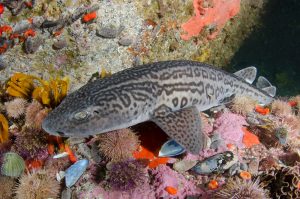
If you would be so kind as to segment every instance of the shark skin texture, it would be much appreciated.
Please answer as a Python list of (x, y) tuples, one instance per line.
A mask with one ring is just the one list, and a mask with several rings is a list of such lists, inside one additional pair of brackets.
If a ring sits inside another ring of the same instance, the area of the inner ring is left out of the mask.
[(153, 121), (173, 139), (191, 153), (196, 154), (206, 146), (206, 135), (201, 132), (201, 124), (199, 112), (226, 103), (236, 96), (248, 96), (253, 98), (263, 104), (268, 104), (273, 101), (273, 97), (265, 91), (263, 87), (271, 87), (270, 83), (264, 78), (260, 78), (262, 82), (257, 83), (262, 88), (257, 88), (251, 84), (254, 80), (256, 76), (256, 67), (249, 67), (232, 74), (204, 63), (182, 60), (176, 61), (165, 61), (148, 64), (135, 67), (118, 72), (109, 77), (103, 79), (99, 79), (88, 83), (76, 91), (70, 94), (63, 100), (61, 104), (50, 113), (43, 122), (42, 126), (44, 130), (50, 134), (54, 135), (70, 137), (86, 137), (90, 135), (94, 135), (132, 126), (145, 121)]

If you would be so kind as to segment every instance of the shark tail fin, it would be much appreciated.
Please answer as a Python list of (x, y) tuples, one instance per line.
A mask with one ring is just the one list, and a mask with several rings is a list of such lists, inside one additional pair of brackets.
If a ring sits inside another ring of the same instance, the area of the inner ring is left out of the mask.
[(256, 83), (256, 87), (266, 92), (271, 96), (274, 97), (276, 94), (276, 87), (271, 84), (265, 77), (261, 76), (259, 77), (258, 78)]

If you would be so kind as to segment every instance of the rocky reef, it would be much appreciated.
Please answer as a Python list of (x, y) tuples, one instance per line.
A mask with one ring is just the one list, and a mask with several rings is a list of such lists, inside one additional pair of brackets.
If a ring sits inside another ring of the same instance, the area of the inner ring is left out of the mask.
[[(65, 138), (48, 135), (41, 127), (42, 122), (49, 112), (56, 108), (67, 95), (89, 81), (100, 78), (104, 78), (116, 72), (148, 62), (176, 59), (190, 59), (222, 66), (226, 66), (243, 41), (260, 22), (260, 16), (263, 12), (265, 1), (261, 0), (197, 0), (183, 1), (151, 0), (132, 1), (60, 0), (56, 1), (42, 0), (34, 1), (8, 0), (0, 0), (0, 171), (0, 198), (36, 198), (64, 198), (144, 199), (161, 198), (251, 198), (255, 199), (272, 198), (300, 198), (300, 96), (288, 97), (278, 97), (272, 104), (264, 106), (247, 97), (236, 98), (225, 106), (199, 114), (203, 123), (202, 130), (209, 139), (207, 147), (198, 154), (192, 154), (182, 149), (175, 149), (181, 145), (163, 145), (168, 141), (168, 136), (154, 124), (144, 123), (128, 129), (120, 129), (104, 134), (82, 138)], [(176, 153), (171, 157), (162, 157), (160, 151), (162, 146), (171, 147)]]

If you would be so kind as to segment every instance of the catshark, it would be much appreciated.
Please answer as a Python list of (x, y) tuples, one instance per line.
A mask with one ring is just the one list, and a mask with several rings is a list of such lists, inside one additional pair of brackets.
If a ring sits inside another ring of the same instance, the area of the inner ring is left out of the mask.
[(207, 64), (193, 61), (179, 60), (177, 61), (165, 61), (148, 64), (127, 69), (116, 73), (109, 77), (93, 81), (88, 83), (76, 91), (68, 95), (44, 120), (41, 127), (50, 134), (69, 137), (84, 137), (129, 127), (145, 121), (153, 121), (169, 136), (191, 153), (196, 154), (205, 147), (206, 136), (201, 130), (201, 124), (199, 112), (227, 103), (234, 97), (239, 96), (247, 96), (252, 98), (263, 104), (269, 104), (273, 100), (276, 90), (265, 78), (259, 76), (256, 87), (251, 84), (256, 78), (256, 67), (249, 67), (232, 74)]

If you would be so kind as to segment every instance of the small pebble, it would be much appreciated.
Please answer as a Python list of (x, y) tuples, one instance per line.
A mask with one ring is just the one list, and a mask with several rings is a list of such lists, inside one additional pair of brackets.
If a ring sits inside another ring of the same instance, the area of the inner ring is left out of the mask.
[(131, 45), (133, 41), (132, 37), (128, 36), (123, 36), (125, 37), (121, 37), (119, 41), (118, 40), (119, 45), (123, 46), (127, 46)]
[(59, 40), (53, 43), (53, 49), (58, 50), (62, 49), (66, 47), (67, 47), (67, 43), (65, 39), (59, 39)]
[(89, 163), (90, 162), (86, 159), (81, 159), (83, 160), (79, 160), (68, 168), (65, 172), (65, 179), (66, 187), (70, 187), (74, 185), (85, 171), (86, 170)]
[(181, 173), (182, 173), (189, 170), (197, 164), (197, 160), (181, 160), (181, 161), (174, 163), (173, 168), (175, 170)]
[(0, 59), (0, 71), (6, 68), (7, 67), (7, 63), (1, 58)]
[(63, 190), (61, 195), (61, 199), (71, 199), (72, 191), (70, 188), (67, 188)]
[(96, 35), (104, 38), (116, 38), (121, 32), (124, 28), (123, 26), (122, 26), (118, 28), (114, 26), (104, 26), (106, 27), (101, 27), (98, 29), (97, 30)]

